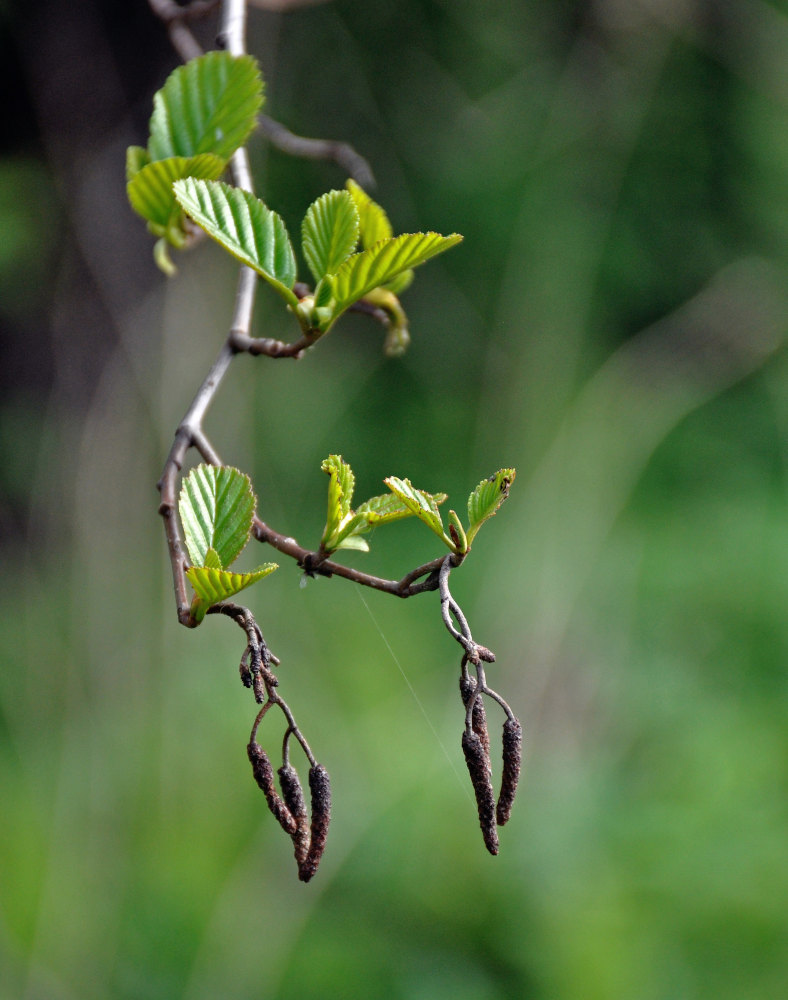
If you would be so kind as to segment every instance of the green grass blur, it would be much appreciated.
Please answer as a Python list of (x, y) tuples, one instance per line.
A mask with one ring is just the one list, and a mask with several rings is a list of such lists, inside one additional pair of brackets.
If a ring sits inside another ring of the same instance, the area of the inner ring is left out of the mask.
[[(268, 112), (297, 131), (351, 140), (371, 161), (394, 228), (463, 232), (465, 244), (422, 268), (405, 299), (414, 341), (404, 360), (385, 360), (378, 328), (349, 316), (302, 362), (237, 359), (207, 424), (222, 457), (252, 474), (266, 521), (316, 546), (326, 509), (321, 459), (338, 451), (354, 466), (359, 499), (380, 492), (384, 475), (404, 476), (460, 506), (479, 479), (508, 464), (519, 470), (509, 503), (483, 530), (452, 586), (478, 638), (498, 653), (488, 675), (523, 720), (528, 755), (517, 803), (495, 860), (484, 851), (460, 749), (459, 654), (442, 626), (436, 594), (399, 602), (341, 581), (302, 580), (290, 564), (248, 593), (280, 668), (281, 688), (333, 783), (334, 815), (326, 857), (312, 884), (298, 884), (290, 849), (253, 784), (244, 750), (255, 708), (236, 677), (243, 638), (229, 621), (209, 619), (194, 633), (177, 626), (154, 486), (175, 427), (227, 330), (237, 269), (207, 244), (180, 260), (176, 280), (155, 277), (139, 224), (122, 201), (123, 145), (145, 139), (120, 124), (72, 165), (30, 156), (0, 163), (0, 287), (12, 330), (50, 344), (53, 374), (45, 396), (21, 385), (0, 399), (3, 568), (0, 584), (0, 1000), (778, 1000), (788, 984), (788, 170), (788, 12), (782, 3), (622, 3), (339, 0), (281, 15), (252, 13), (249, 39), (268, 79)], [(311, 199), (345, 180), (335, 165), (296, 161), (252, 142), (258, 188), (294, 230)], [(355, 563), (394, 577), (438, 554), (427, 528), (403, 523), (379, 532)], [(69, 173), (81, 198), (49, 213), (64, 250), (55, 254), (38, 216), (58, 188), (58, 169)], [(263, 288), (254, 328), (259, 335), (290, 336)], [(281, 734), (273, 722), (260, 733), (273, 751)], [(80, 392), (79, 363), (92, 373)]]

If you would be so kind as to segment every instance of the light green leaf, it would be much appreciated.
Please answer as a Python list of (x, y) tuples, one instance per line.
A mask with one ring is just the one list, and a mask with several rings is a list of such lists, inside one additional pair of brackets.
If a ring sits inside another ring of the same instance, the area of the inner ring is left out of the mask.
[(454, 544), (444, 531), (442, 520), (437, 506), (446, 499), (446, 494), (439, 494), (433, 495), (414, 488), (408, 479), (403, 480), (396, 477), (389, 477), (383, 481), (408, 510), (430, 527), (450, 548), (454, 549)]
[(177, 156), (189, 157), (202, 153), (210, 152), (226, 160), (244, 143), (254, 128), (263, 100), (263, 85), (257, 61), (247, 55), (236, 57), (226, 52), (214, 51), (192, 60), (171, 73), (164, 86), (154, 97), (154, 110), (150, 122), (150, 136), (148, 150), (152, 161)]
[(127, 182), (131, 180), (138, 171), (150, 161), (149, 155), (147, 149), (137, 146), (128, 146), (126, 154), (126, 178)]
[(321, 469), (329, 475), (327, 515), (326, 523), (321, 541), (321, 548), (325, 551), (332, 551), (338, 548), (344, 529), (353, 516), (351, 506), (355, 483), (355, 478), (349, 465), (339, 455), (331, 455), (321, 464)]
[[(354, 201), (359, 214), (361, 242), (364, 249), (369, 249), (381, 240), (391, 238), (393, 234), (392, 226), (384, 209), (378, 204), (352, 179), (348, 179), (346, 186)], [(402, 272), (390, 282), (386, 283), (385, 287), (397, 296), (411, 284), (415, 274), (411, 268)]]
[(469, 547), (483, 523), (495, 514), (500, 506), (508, 498), (510, 485), (515, 479), (516, 472), (514, 468), (501, 469), (492, 476), (482, 481), (471, 494), (468, 499), (468, 508), (469, 528), (467, 534), (467, 539)]
[(373, 289), (386, 284), (401, 273), (443, 252), (461, 241), (463, 237), (456, 233), (446, 237), (433, 232), (408, 234), (379, 242), (369, 249), (351, 256), (344, 262), (333, 276), (333, 287), (336, 300), (335, 317)]
[(395, 295), (399, 295), (411, 285), (415, 276), (413, 269), (409, 269), (402, 272), (384, 286)]
[[(412, 516), (414, 512), (394, 493), (373, 497), (361, 504), (357, 509), (356, 514), (365, 518), (367, 525), (371, 527), (407, 517)], [(442, 499), (437, 502), (441, 502), (445, 497), (441, 495)]]
[(368, 532), (372, 527), (409, 516), (413, 513), (392, 493), (386, 495), (372, 498), (359, 506), (355, 514), (351, 511), (341, 520), (331, 540), (331, 552), (335, 549), (356, 549), (360, 551), (369, 551), (368, 543), (360, 536)]
[(271, 210), (251, 193), (218, 181), (205, 181), (187, 178), (174, 183), (174, 190), (177, 201), (188, 215), (215, 240), (242, 262), (255, 270), (284, 297), (291, 306), (297, 307), (298, 299), (292, 291), (296, 276), (296, 266), (294, 254), (285, 225), (280, 216)]
[[(229, 566), (242, 551), (250, 535), (256, 504), (256, 499), (248, 477), (234, 468), (201, 464), (192, 470), (183, 482), (180, 496), (179, 511), (184, 530), (185, 539), (191, 560), (198, 567), (219, 568)], [(210, 550), (214, 550), (214, 556), (209, 555)]]
[(127, 183), (127, 192), (132, 208), (150, 223), (155, 235), (165, 235), (181, 217), (181, 210), (176, 201), (173, 189), (173, 181), (192, 176), (199, 178), (216, 179), (223, 173), (227, 162), (212, 154), (201, 154), (194, 157), (173, 157), (146, 164), (139, 169)]
[(336, 271), (354, 250), (359, 238), (359, 226), (358, 213), (349, 192), (334, 190), (321, 196), (308, 209), (302, 224), (302, 247), (305, 259), (315, 279), (318, 283), (324, 275)]
[(327, 275), (320, 279), (315, 287), (314, 296), (314, 304), (316, 308), (327, 308), (333, 299), (333, 286), (331, 276)]
[(353, 550), (365, 552), (369, 552), (369, 546), (366, 540), (360, 537), (359, 533), (350, 530), (338, 540), (334, 550)]
[(209, 548), (206, 553), (204, 563), (205, 568), (214, 569), (224, 569), (218, 554), (215, 549)]
[(208, 608), (213, 605), (227, 599), (276, 570), (279, 564), (267, 563), (248, 573), (235, 573), (225, 570), (206, 566), (202, 567), (193, 566), (186, 570), (186, 574), (197, 596), (191, 606), (192, 615), (199, 621), (203, 619)]
[(386, 213), (382, 207), (374, 201), (370, 197), (353, 179), (347, 179), (346, 188), (353, 200), (358, 213), (361, 239), (363, 248), (369, 249), (381, 240), (391, 238), (393, 234), (393, 230)]

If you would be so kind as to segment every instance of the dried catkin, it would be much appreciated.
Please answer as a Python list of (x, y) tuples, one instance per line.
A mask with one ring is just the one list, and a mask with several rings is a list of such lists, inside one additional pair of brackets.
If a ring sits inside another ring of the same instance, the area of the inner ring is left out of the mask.
[(239, 672), (242, 683), (244, 687), (249, 688), (252, 686), (252, 673), (249, 665), (250, 647), (247, 645), (240, 662), (239, 667)]
[(498, 855), (499, 845), (496, 828), (495, 807), (495, 797), (491, 782), (491, 777), (488, 759), (479, 735), (474, 732), (463, 731), (462, 746), (476, 798), (480, 824), (486, 847), (491, 854)]
[(278, 773), (280, 786), (283, 798), (296, 823), (296, 830), (292, 836), (295, 858), (300, 869), (307, 856), (310, 839), (309, 818), (301, 784), (296, 770), (290, 763), (279, 768)]
[(312, 812), (310, 834), (310, 844), (306, 859), (299, 867), (299, 879), (307, 883), (315, 874), (325, 848), (330, 818), (331, 800), (329, 772), (321, 765), (316, 763), (309, 771), (309, 782), (311, 794), (311, 808)]
[(296, 821), (290, 812), (287, 806), (277, 792), (274, 783), (273, 769), (265, 752), (260, 745), (253, 741), (248, 744), (247, 750), (256, 782), (265, 795), (269, 809), (286, 833), (292, 836), (296, 831)]
[[(478, 735), (487, 758), (487, 766), (490, 767), (490, 739), (487, 727), (486, 714), (481, 695), (475, 701), (473, 706), (471, 723), (473, 731)], [(462, 700), (466, 708), (476, 689), (477, 681), (468, 675), (463, 674), (460, 678), (460, 688)]]
[(501, 827), (509, 820), (520, 774), (522, 746), (522, 725), (515, 717), (506, 720), (503, 726), (503, 763), (501, 787), (496, 809), (497, 822)]

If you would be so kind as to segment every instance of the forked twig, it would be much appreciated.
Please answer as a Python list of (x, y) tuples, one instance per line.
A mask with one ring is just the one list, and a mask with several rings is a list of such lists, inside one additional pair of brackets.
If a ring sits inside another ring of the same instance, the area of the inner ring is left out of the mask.
[[(496, 827), (504, 825), (510, 817), (521, 767), (522, 726), (505, 700), (487, 684), (484, 664), (495, 662), (495, 656), (490, 650), (474, 641), (466, 617), (449, 591), (449, 578), (452, 567), (452, 555), (443, 560), (439, 573), (439, 586), (442, 616), (447, 629), (464, 650), (461, 665), (460, 690), (465, 712), (465, 726), (462, 736), (462, 747), (474, 790), (482, 833), (487, 850), (494, 855), (498, 853), (499, 844)], [(496, 804), (492, 783), (489, 734), (482, 699), (485, 695), (497, 702), (506, 714), (503, 730), (503, 761), (501, 787)], [(475, 677), (471, 676), (468, 667), (471, 663), (475, 669)]]

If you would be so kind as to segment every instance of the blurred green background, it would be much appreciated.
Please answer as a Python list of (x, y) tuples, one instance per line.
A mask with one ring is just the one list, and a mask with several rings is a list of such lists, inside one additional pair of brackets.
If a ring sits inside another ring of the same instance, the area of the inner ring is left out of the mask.
[[(506, 464), (519, 470), (509, 503), (482, 533), (453, 586), (477, 636), (499, 655), (489, 676), (524, 721), (528, 762), (498, 859), (485, 853), (461, 755), (457, 649), (443, 630), (436, 594), (399, 602), (341, 581), (308, 581), (290, 564), (248, 594), (280, 666), (281, 687), (333, 782), (334, 818), (324, 863), (311, 885), (298, 884), (290, 849), (253, 784), (244, 752), (254, 708), (236, 675), (243, 637), (228, 621), (210, 619), (194, 633), (177, 626), (155, 485), (175, 427), (227, 331), (237, 271), (212, 245), (179, 259), (179, 276), (168, 282), (152, 266), (151, 241), (124, 201), (124, 147), (144, 141), (153, 93), (177, 61), (145, 3), (0, 4), (7, 127), (0, 158), (0, 491), (3, 571), (0, 586), (0, 999), (12, 1000), (158, 1000), (362, 998), (373, 1000), (782, 999), (788, 983), (788, 353), (788, 6), (759, 0), (400, 0), (396, 4), (338, 0), (285, 13), (252, 11), (249, 42), (267, 77), (268, 113), (299, 132), (351, 141), (371, 162), (395, 228), (463, 232), (465, 244), (425, 267), (405, 298), (414, 340), (404, 360), (385, 360), (379, 328), (351, 316), (299, 364), (238, 358), (210, 416), (207, 430), (225, 460), (251, 472), (267, 522), (316, 546), (324, 517), (323, 457), (340, 451), (355, 469), (362, 500), (394, 473), (462, 504), (478, 480)], [(346, 179), (335, 165), (290, 160), (256, 137), (250, 146), (258, 189), (295, 229), (308, 202)], [(380, 533), (358, 564), (395, 577), (438, 553), (426, 528), (402, 523)], [(254, 331), (286, 336), (271, 295), (261, 290)]]

